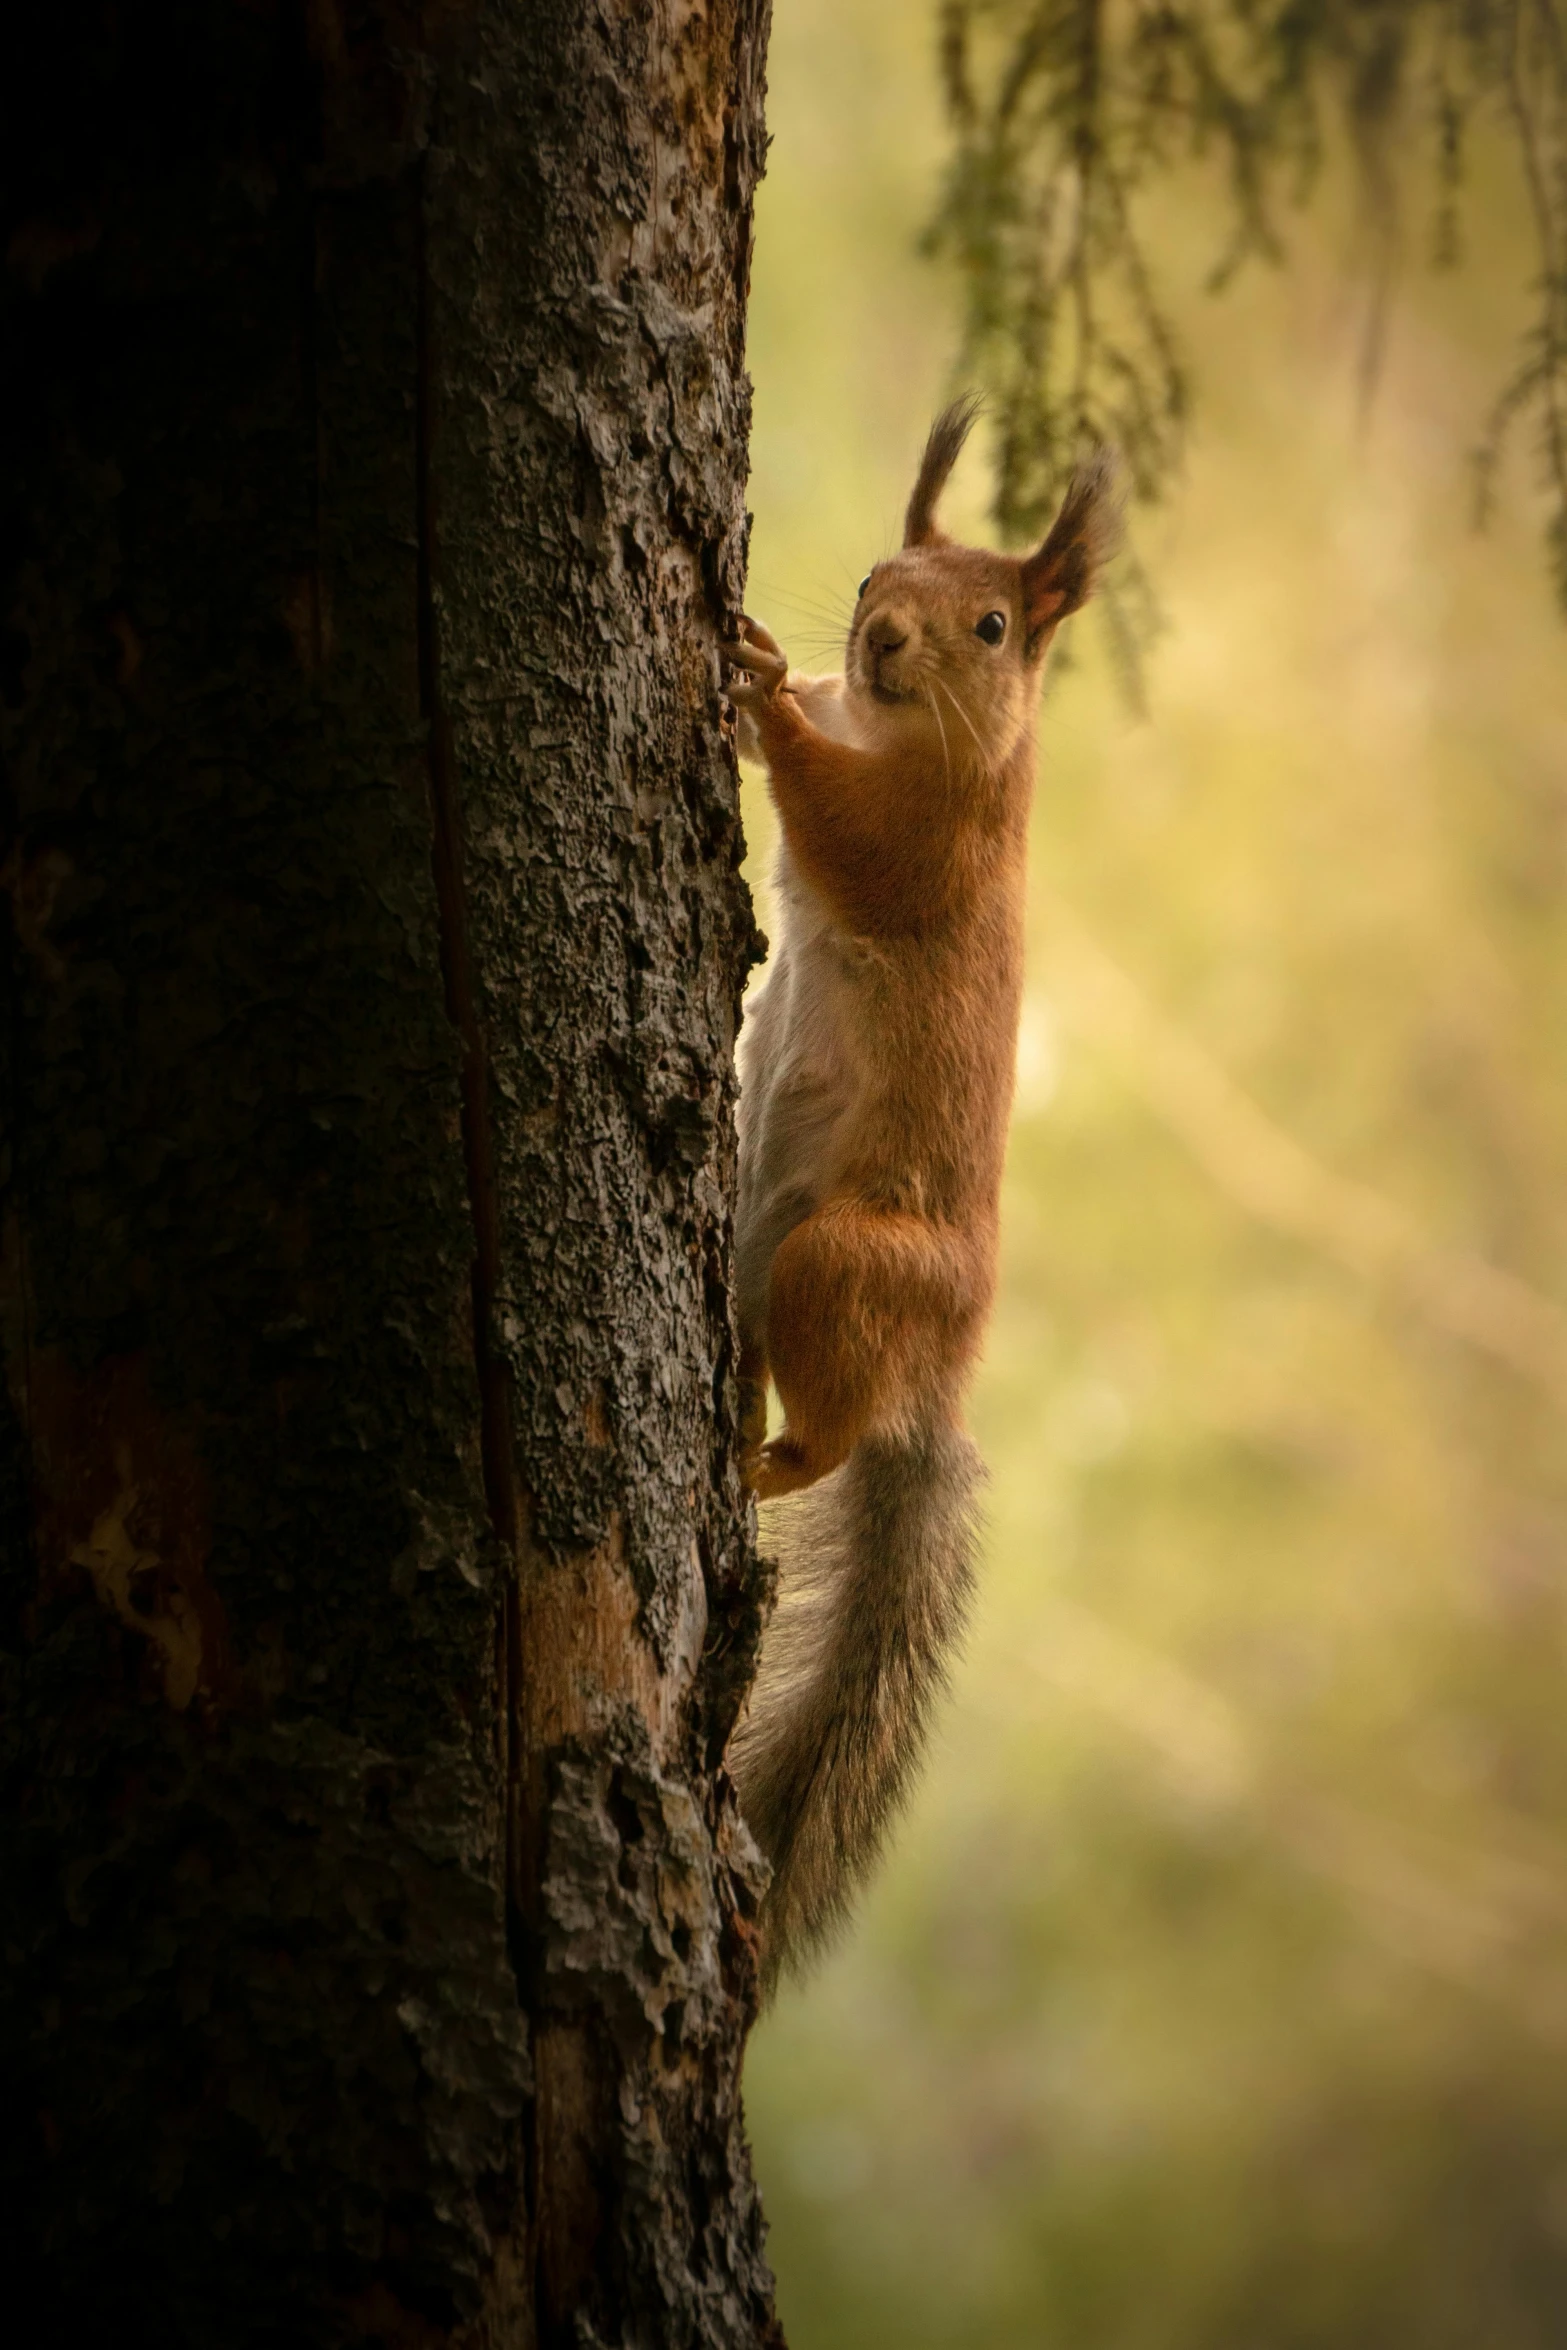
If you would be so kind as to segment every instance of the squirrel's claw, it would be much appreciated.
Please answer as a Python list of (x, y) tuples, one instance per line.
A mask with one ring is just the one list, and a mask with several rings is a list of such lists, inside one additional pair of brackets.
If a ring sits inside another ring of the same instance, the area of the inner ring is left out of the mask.
[(753, 708), (773, 697), (787, 676), (788, 660), (768, 630), (742, 614), (743, 639), (722, 644), (721, 653), (729, 667), (743, 674), (726, 680), (725, 690), (731, 702), (741, 708)]
[(802, 1447), (785, 1432), (765, 1443), (742, 1461), (742, 1482), (759, 1501), (782, 1497), (817, 1482), (822, 1468), (807, 1459)]
[(741, 627), (749, 644), (788, 666), (782, 649), (768, 629), (748, 615), (741, 614)]

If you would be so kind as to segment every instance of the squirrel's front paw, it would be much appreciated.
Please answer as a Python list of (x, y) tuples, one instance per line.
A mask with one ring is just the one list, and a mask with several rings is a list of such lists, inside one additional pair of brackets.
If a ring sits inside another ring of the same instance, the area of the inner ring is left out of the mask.
[(788, 673), (787, 659), (768, 630), (746, 616), (742, 616), (743, 639), (722, 645), (722, 655), (731, 668), (743, 674), (727, 678), (725, 690), (730, 701), (739, 709), (757, 709), (775, 696)]

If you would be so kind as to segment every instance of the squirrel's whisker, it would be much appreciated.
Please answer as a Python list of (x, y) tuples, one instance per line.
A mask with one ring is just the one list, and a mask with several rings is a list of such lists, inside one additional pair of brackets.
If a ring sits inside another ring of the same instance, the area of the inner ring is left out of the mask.
[[(933, 695), (926, 697), (928, 706), (937, 726), (942, 745), (945, 775), (949, 783), (951, 779), (951, 758), (946, 733), (936, 701)], [(932, 678), (933, 684), (940, 682)]]
[(846, 630), (853, 606), (851, 601), (845, 605), (836, 592), (808, 593), (757, 582), (755, 588), (771, 602), (793, 608), (809, 616), (827, 621)]
[(958, 694), (946, 680), (934, 677), (933, 681), (945, 693), (973, 739), (982, 763), (988, 762), (985, 746)]

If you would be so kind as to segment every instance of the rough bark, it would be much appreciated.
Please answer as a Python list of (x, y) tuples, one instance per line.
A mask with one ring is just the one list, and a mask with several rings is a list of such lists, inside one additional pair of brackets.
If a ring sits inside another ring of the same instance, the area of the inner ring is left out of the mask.
[(716, 642), (741, 596), (747, 391), (740, 352), (768, 0), (58, 3), (0, 31), (3, 890), (8, 904), (0, 1513), (4, 1729), (0, 1840), (0, 2171), (11, 2313), (33, 2306), (37, 2342), (746, 2345), (775, 2338), (737, 2091), (754, 1987), (755, 1872), (717, 1768), (755, 1637), (755, 1579), (736, 1474), (728, 1274), (733, 1029), (753, 935), (742, 885), (734, 760), (718, 724)]

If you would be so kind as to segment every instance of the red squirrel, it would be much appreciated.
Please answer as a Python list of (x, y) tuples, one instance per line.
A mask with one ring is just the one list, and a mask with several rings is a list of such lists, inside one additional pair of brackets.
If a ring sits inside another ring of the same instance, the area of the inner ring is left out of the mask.
[[(961, 400), (938, 417), (923, 454), (899, 552), (876, 564), (859, 588), (841, 676), (802, 676), (753, 620), (725, 650), (742, 751), (764, 760), (783, 835), (776, 879), (784, 924), (763, 992), (742, 1031), (737, 1281), (747, 1481), (762, 1502), (793, 1496), (778, 1513), (779, 1595), (750, 1699), (728, 1754), (742, 1812), (773, 1868), (762, 1919), (766, 1981), (806, 1956), (841, 1919), (912, 1779), (928, 1716), (968, 1613), (981, 1461), (961, 1422), (961, 1401), (994, 1296), (1000, 1185), (1013, 1081), (1022, 973), (1026, 835), (1035, 766), (1034, 719), (1041, 665), (1057, 626), (1086, 600), (1119, 535), (1113, 463), (1104, 451), (1079, 466), (1044, 544), (1022, 560), (953, 543), (936, 525), (937, 502), (978, 410)], [(764, 1442), (767, 1381), (785, 1413), (781, 1432)]]

